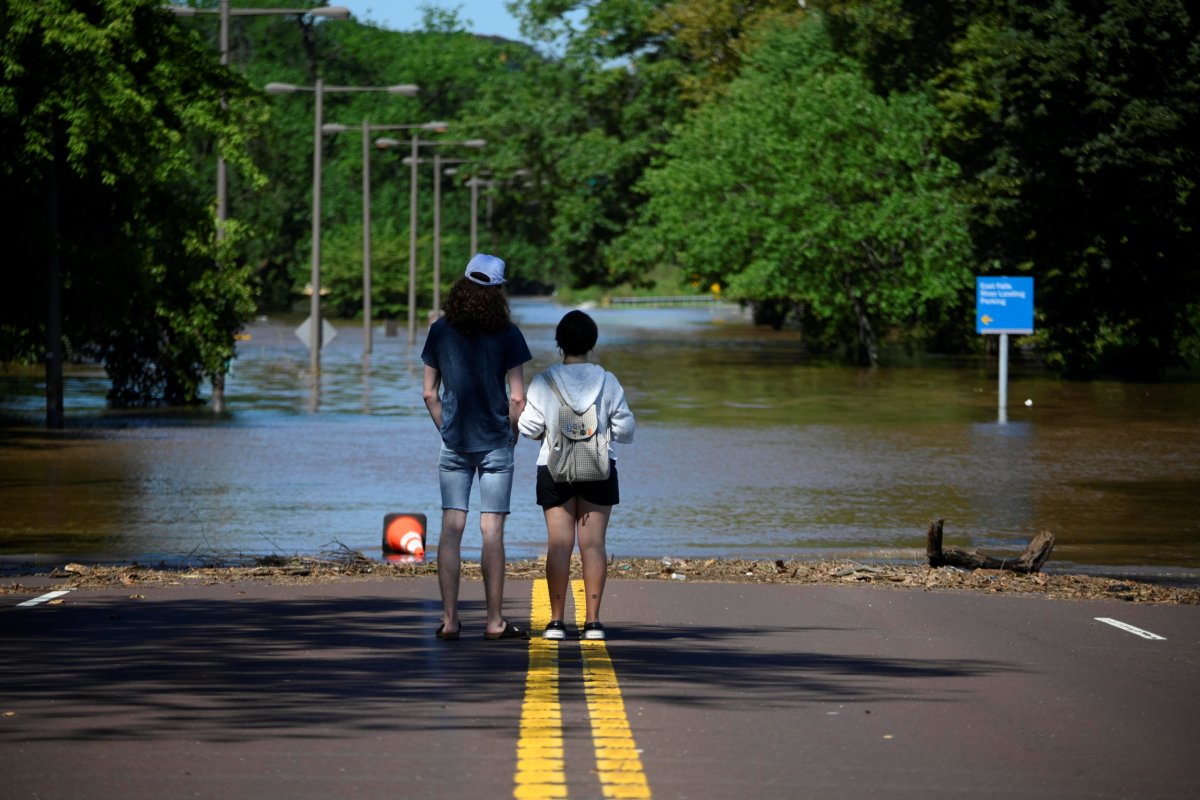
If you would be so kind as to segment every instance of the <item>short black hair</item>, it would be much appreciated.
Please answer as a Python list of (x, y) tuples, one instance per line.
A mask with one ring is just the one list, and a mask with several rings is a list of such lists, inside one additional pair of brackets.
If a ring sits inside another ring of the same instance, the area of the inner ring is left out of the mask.
[(556, 343), (566, 356), (582, 356), (593, 350), (598, 339), (598, 328), (594, 320), (581, 310), (573, 310), (564, 315), (557, 326), (555, 334)]

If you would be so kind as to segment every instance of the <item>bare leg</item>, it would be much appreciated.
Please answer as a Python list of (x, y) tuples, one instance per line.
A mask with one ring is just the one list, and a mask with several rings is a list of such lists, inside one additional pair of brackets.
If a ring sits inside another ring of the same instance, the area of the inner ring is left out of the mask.
[(460, 577), (461, 543), (467, 516), (467, 511), (455, 509), (443, 509), (442, 524), (437, 551), (438, 578), (443, 607), (442, 623), (446, 632), (452, 633), (460, 629), (457, 611)]
[(575, 543), (575, 521), (577, 498), (573, 498), (561, 506), (544, 508), (548, 537), (546, 569), (552, 620), (563, 620), (565, 611), (565, 599), (568, 589), (570, 569), (570, 559)]
[(481, 566), (483, 575), (487, 610), (487, 622), (486, 629), (488, 633), (500, 633), (506, 627), (502, 609), (505, 572), (505, 552), (503, 539), (506, 514), (487, 512), (480, 515), (480, 527), (482, 538)]
[(599, 612), (607, 574), (607, 561), (605, 538), (612, 507), (596, 505), (582, 499), (578, 499), (577, 521), (585, 594), (585, 622), (599, 621)]

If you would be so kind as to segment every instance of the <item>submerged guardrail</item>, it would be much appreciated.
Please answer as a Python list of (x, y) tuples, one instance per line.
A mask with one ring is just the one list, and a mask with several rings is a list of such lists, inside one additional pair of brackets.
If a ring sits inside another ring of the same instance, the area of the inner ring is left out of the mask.
[(719, 297), (703, 295), (690, 295), (686, 296), (630, 297), (608, 297), (604, 304), (612, 306), (662, 306), (685, 305), (732, 305), (731, 301)]

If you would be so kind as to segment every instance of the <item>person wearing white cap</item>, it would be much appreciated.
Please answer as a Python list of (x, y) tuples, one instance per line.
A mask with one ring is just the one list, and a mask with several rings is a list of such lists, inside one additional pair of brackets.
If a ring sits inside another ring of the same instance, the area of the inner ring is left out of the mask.
[(442, 621), (435, 635), (442, 640), (459, 639), (462, 628), (458, 615), (461, 539), (465, 529), (472, 485), (478, 474), (480, 493), (481, 562), (488, 615), (484, 635), (488, 639), (528, 639), (528, 632), (510, 623), (502, 614), (505, 559), (503, 540), (505, 520), (510, 510), (517, 422), (525, 404), (523, 365), (533, 357), (521, 332), (512, 321), (503, 291), (505, 264), (499, 257), (480, 253), (473, 257), (445, 300), (445, 315), (431, 324), (421, 357), (425, 365), (423, 399), (442, 438), (438, 465), (443, 514), (437, 550), (438, 575), (443, 607)]
[(475, 255), (469, 262), (466, 270), (465, 277), (475, 283), (486, 286), (497, 286), (505, 283), (504, 273), (505, 269), (505, 262), (497, 257), (487, 254), (480, 253)]

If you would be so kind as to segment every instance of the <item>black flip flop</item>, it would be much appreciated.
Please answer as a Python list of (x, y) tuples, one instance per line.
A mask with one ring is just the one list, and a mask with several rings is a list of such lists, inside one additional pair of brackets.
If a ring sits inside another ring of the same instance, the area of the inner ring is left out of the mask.
[(438, 626), (438, 628), (435, 634), (438, 639), (445, 641), (458, 640), (460, 637), (462, 624), (460, 623), (457, 631), (451, 632), (446, 632), (444, 623)]
[(505, 627), (500, 633), (485, 633), (485, 639), (491, 640), (508, 639), (529, 639), (529, 633), (517, 627), (505, 620)]

